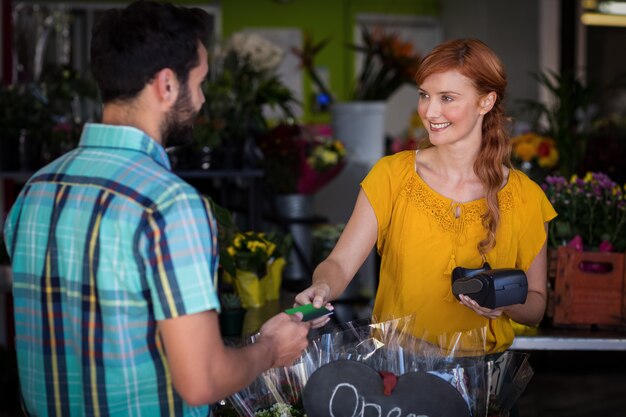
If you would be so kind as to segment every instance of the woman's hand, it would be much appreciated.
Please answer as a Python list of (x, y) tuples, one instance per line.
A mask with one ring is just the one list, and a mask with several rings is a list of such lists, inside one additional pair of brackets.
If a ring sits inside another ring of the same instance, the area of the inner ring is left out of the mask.
[[(294, 306), (295, 307), (302, 305), (311, 304), (317, 308), (324, 306), (330, 310), (335, 308), (328, 302), (330, 295), (330, 287), (324, 283), (317, 283), (319, 284), (314, 284), (297, 295), (296, 294)], [(327, 324), (330, 319), (330, 316), (326, 316), (310, 321), (311, 328), (319, 328)]]
[(504, 309), (500, 308), (494, 309), (490, 309), (485, 307), (481, 307), (477, 302), (468, 296), (461, 294), (459, 297), (461, 304), (469, 308), (479, 315), (485, 317), (489, 319), (493, 319), (497, 318), (502, 315)]

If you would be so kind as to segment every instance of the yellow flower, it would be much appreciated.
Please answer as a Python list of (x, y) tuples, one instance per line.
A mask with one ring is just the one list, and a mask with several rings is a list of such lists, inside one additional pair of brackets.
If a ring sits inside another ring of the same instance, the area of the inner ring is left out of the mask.
[(340, 155), (346, 154), (345, 153), (345, 148), (344, 143), (338, 140), (334, 140), (333, 142), (333, 146), (337, 151)]
[(521, 142), (515, 146), (514, 151), (517, 157), (526, 162), (530, 161), (535, 156), (536, 148), (532, 143), (526, 142)]
[(239, 248), (238, 249), (242, 247), (242, 242), (245, 238), (245, 236), (243, 234), (239, 233), (237, 233), (234, 238), (233, 240), (233, 244), (235, 248)]
[(227, 249), (228, 254), (232, 256), (234, 256), (236, 255), (236, 251), (234, 247), (232, 246), (228, 246)]
[(276, 248), (276, 244), (269, 242), (269, 243), (267, 247), (267, 253), (270, 257), (275, 252)]

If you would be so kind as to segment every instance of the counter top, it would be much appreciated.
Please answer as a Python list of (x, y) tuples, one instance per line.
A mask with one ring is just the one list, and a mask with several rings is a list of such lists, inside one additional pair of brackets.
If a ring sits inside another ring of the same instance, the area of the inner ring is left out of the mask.
[(517, 335), (510, 349), (515, 350), (544, 350), (583, 351), (626, 351), (626, 331), (605, 331), (543, 328), (537, 330), (537, 334), (531, 334)]

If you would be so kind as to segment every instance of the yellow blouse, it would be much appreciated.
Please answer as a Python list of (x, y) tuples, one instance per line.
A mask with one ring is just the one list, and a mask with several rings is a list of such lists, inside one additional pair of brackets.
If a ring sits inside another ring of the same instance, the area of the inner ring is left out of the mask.
[[(480, 316), (461, 304), (451, 293), (451, 272), (456, 265), (475, 269), (483, 264), (476, 245), (486, 236), (480, 219), (487, 207), (484, 199), (463, 203), (458, 203), (437, 193), (428, 186), (415, 171), (415, 151), (405, 151), (381, 159), (372, 169), (360, 185), (374, 209), (378, 224), (377, 249), (381, 257), (380, 279), (373, 314), (379, 322), (414, 314), (413, 335), (434, 342), (440, 341), (440, 336), (481, 328), (486, 329), (486, 352), (490, 353), (503, 351), (511, 345), (514, 335), (509, 319), (504, 315), (492, 320)], [(486, 255), (491, 268), (518, 268), (526, 271), (546, 241), (544, 223), (554, 218), (556, 213), (540, 187), (520, 171), (511, 170), (507, 183), (498, 193), (501, 217), (496, 236), (496, 247)]]

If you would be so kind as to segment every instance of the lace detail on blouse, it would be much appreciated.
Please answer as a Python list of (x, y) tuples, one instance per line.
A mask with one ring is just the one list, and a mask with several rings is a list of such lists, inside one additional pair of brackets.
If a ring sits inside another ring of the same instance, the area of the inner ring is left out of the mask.
[[(449, 230), (458, 229), (460, 224), (469, 225), (482, 221), (482, 216), (486, 210), (486, 203), (484, 199), (477, 200), (462, 204), (454, 202), (437, 194), (424, 183), (414, 176), (409, 178), (402, 190), (400, 195), (404, 195), (410, 203), (417, 205), (420, 209), (428, 213), (437, 221), (444, 230)], [(506, 186), (498, 192), (499, 204), (501, 212), (509, 211), (513, 208), (514, 202), (513, 196), (509, 186)], [(459, 209), (459, 217), (455, 217), (455, 210)]]

